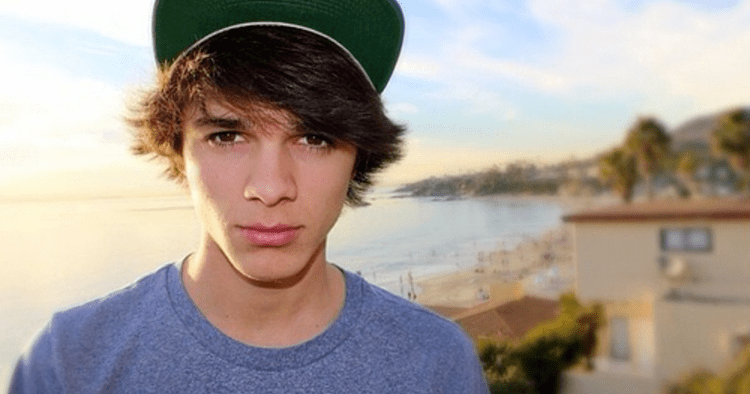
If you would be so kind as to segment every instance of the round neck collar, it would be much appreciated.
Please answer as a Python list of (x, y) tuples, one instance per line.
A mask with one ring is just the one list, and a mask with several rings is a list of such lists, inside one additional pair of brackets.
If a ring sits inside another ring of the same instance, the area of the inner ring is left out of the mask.
[(227, 336), (210, 323), (190, 299), (180, 276), (182, 262), (170, 266), (167, 273), (167, 288), (173, 309), (188, 331), (210, 352), (233, 364), (257, 370), (281, 370), (300, 367), (316, 361), (332, 351), (350, 336), (359, 320), (362, 301), (362, 279), (355, 275), (339, 268), (344, 274), (346, 293), (343, 307), (333, 322), (320, 334), (302, 343), (288, 347), (278, 348), (269, 348), (246, 345)]

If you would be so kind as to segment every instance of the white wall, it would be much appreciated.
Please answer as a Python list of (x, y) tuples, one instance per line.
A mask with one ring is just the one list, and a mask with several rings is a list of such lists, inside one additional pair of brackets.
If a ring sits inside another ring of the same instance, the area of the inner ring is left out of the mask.
[(733, 342), (738, 335), (746, 335), (750, 333), (750, 303), (723, 304), (682, 301), (676, 302), (660, 301), (655, 304), (655, 318), (657, 350), (657, 375), (663, 379), (672, 380), (677, 379), (684, 374), (699, 367), (704, 367), (717, 372), (733, 358), (735, 349)]
[[(746, 221), (732, 221), (716, 222), (693, 220), (695, 221), (650, 222), (575, 223), (576, 257), (578, 275), (577, 286), (580, 297), (586, 299), (611, 300), (655, 300), (675, 286), (709, 295), (745, 294), (750, 284), (750, 224)], [(713, 243), (712, 251), (707, 252), (665, 252), (661, 250), (660, 230), (664, 228), (681, 228), (686, 227), (707, 227), (711, 231)], [(671, 282), (662, 274), (659, 263), (661, 257), (679, 257), (685, 261), (694, 277), (691, 283), (678, 284)]]

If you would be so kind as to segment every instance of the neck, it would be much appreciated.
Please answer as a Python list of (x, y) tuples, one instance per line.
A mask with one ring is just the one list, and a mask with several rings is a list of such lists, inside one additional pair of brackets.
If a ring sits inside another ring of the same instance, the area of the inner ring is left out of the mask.
[(323, 244), (301, 271), (292, 276), (268, 282), (254, 280), (243, 275), (231, 263), (215, 244), (209, 242), (204, 244), (183, 263), (182, 275), (188, 294), (198, 308), (213, 325), (231, 338), (250, 345), (269, 347), (285, 347), (294, 345), (310, 339), (324, 331), (336, 317), (343, 306), (345, 287), (343, 275), (338, 269), (325, 261)]

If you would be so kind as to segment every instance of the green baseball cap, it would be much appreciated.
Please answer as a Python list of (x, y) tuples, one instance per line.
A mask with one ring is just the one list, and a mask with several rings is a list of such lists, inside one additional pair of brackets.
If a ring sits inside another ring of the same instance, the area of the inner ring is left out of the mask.
[(171, 64), (183, 54), (208, 38), (230, 29), (255, 25), (272, 25), (291, 26), (316, 33), (329, 39), (346, 51), (361, 68), (378, 92), (383, 91), (394, 70), (402, 45), (404, 33), (404, 16), (396, 0), (156, 0), (153, 16), (153, 37), (156, 60), (160, 64)]

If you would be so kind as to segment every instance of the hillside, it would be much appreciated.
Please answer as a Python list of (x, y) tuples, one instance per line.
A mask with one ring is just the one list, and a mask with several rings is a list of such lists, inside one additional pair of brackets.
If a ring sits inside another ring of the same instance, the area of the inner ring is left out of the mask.
[[(451, 198), (497, 194), (557, 194), (563, 189), (567, 190), (584, 188), (590, 192), (596, 193), (603, 190), (605, 186), (597, 179), (599, 158), (606, 153), (602, 152), (585, 159), (574, 160), (543, 166), (522, 162), (511, 163), (504, 166), (502, 170), (497, 166), (467, 174), (438, 177), (433, 177), (404, 185), (398, 191), (414, 196), (424, 196), (444, 198)], [(710, 155), (710, 142), (713, 129), (719, 117), (724, 111), (711, 114), (697, 116), (686, 121), (668, 132), (672, 135), (672, 151), (679, 154), (689, 149), (703, 158)]]
[(711, 144), (712, 132), (719, 118), (724, 111), (721, 111), (713, 114), (699, 116), (692, 118), (670, 131), (672, 138), (672, 149), (676, 152), (681, 152), (686, 149), (690, 148), (708, 153)]
[(707, 152), (710, 146), (711, 133), (717, 122), (718, 114), (713, 114), (709, 115), (701, 116), (689, 120), (674, 129), (670, 133), (672, 136), (672, 150), (679, 152), (689, 149), (697, 150), (701, 151), (705, 150)]

